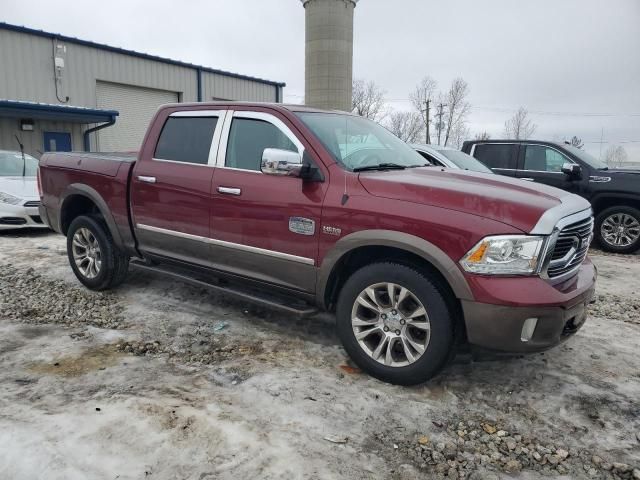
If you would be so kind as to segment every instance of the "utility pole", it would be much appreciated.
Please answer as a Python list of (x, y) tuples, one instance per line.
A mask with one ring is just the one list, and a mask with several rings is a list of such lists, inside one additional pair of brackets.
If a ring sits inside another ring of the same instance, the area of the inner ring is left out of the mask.
[(425, 102), (425, 110), (422, 111), (425, 115), (426, 138), (425, 144), (430, 144), (430, 99), (426, 99)]
[(438, 121), (436, 125), (437, 130), (438, 144), (440, 146), (442, 127), (443, 127), (442, 118), (444, 114), (444, 107), (448, 105), (440, 103), (438, 106), (438, 113), (434, 116), (438, 117)]

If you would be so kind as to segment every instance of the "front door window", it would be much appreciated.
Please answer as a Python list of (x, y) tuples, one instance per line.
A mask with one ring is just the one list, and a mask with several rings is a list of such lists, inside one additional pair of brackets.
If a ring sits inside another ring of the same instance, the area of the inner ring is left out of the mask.
[(561, 173), (563, 164), (570, 161), (566, 157), (556, 150), (552, 148), (540, 145), (527, 145), (525, 151), (524, 166), (524, 170), (544, 172)]

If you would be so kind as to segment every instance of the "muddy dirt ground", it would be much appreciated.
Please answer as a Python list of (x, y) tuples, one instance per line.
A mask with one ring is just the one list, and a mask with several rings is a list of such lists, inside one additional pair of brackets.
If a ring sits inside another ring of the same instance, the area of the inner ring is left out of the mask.
[(3, 232), (0, 239), (0, 479), (144, 479), (345, 478), (366, 479), (463, 478), (640, 478), (640, 257), (604, 255), (594, 250), (592, 258), (599, 268), (598, 300), (585, 327), (565, 344), (543, 354), (509, 358), (460, 356), (438, 377), (424, 386), (409, 388), (384, 384), (352, 369), (333, 331), (332, 319), (326, 315), (304, 320), (265, 310), (171, 280), (132, 269), (127, 283), (107, 294), (90, 293), (79, 285), (68, 266), (63, 236), (35, 232)]

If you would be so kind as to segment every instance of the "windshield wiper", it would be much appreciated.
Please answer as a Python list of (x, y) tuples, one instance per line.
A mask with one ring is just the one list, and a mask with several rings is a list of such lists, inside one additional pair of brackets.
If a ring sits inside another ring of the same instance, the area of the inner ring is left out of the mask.
[(399, 164), (393, 163), (379, 163), (381, 164), (359, 167), (353, 168), (353, 172), (369, 171), (392, 170), (402, 170), (408, 167)]

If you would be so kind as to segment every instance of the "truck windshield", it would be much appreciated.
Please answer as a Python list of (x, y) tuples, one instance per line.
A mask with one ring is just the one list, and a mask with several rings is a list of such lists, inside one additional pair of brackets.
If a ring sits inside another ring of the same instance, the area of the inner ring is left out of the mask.
[(24, 163), (21, 152), (4, 152), (0, 151), (0, 177), (15, 176), (24, 176), (31, 177), (35, 177), (36, 175), (38, 164), (38, 160), (31, 156), (26, 154), (24, 156)]
[(406, 168), (423, 166), (427, 163), (422, 157), (404, 142), (387, 130), (371, 120), (351, 115), (335, 113), (297, 112), (298, 116), (305, 124), (318, 138), (339, 164), (349, 170), (367, 170), (393, 168)]
[(590, 166), (595, 169), (602, 170), (608, 169), (607, 164), (596, 158), (590, 154), (581, 149), (575, 147), (571, 145), (565, 145), (561, 145), (561, 146)]

